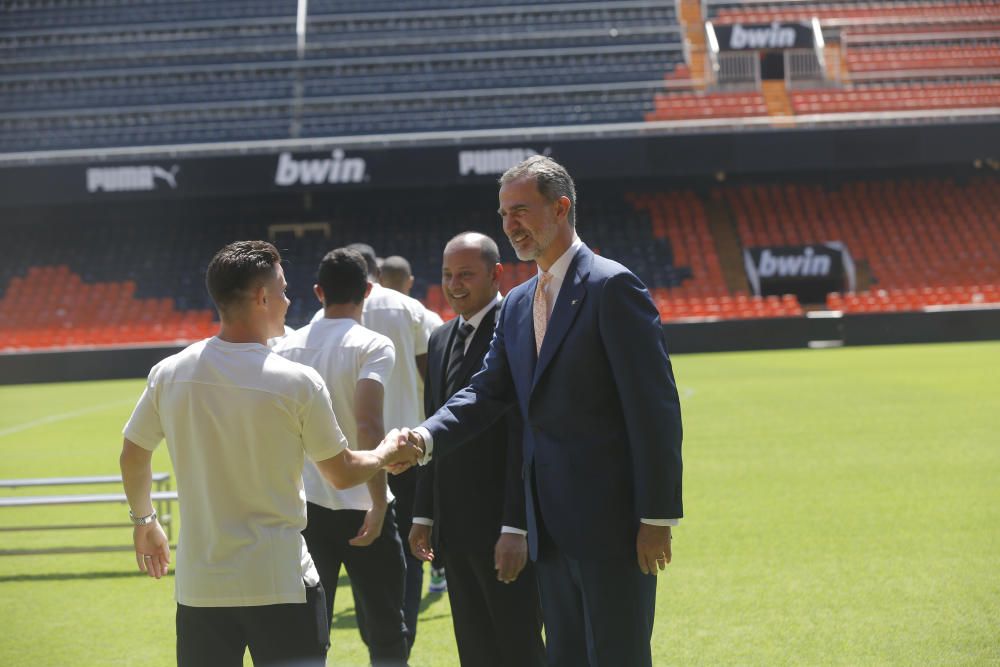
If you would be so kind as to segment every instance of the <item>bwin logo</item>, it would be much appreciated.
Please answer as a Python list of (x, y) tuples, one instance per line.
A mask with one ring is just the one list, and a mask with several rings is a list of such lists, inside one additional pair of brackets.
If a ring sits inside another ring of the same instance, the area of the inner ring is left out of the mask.
[(109, 192), (136, 191), (148, 191), (155, 190), (156, 184), (155, 179), (160, 179), (172, 189), (177, 189), (176, 175), (180, 170), (179, 165), (173, 165), (170, 170), (157, 166), (136, 166), (97, 168), (88, 168), (86, 172), (87, 190), (92, 193), (100, 191)]
[(831, 258), (825, 255), (815, 255), (812, 248), (806, 247), (801, 255), (781, 256), (774, 256), (769, 249), (763, 249), (758, 264), (758, 271), (761, 277), (775, 277), (824, 276), (829, 275), (832, 267)]
[[(459, 171), (462, 176), (471, 174), (480, 175), (495, 175), (502, 174), (508, 169), (528, 158), (540, 154), (532, 148), (518, 148), (479, 150), (464, 150), (459, 152)], [(551, 148), (545, 148), (541, 154), (548, 156), (551, 152)]]
[(337, 149), (331, 152), (331, 158), (296, 160), (289, 152), (282, 152), (279, 157), (274, 181), (276, 185), (285, 187), (297, 184), (307, 185), (324, 183), (337, 184), (360, 183), (367, 178), (366, 161), (362, 158), (346, 158), (343, 150)]
[(795, 29), (788, 27), (782, 27), (778, 22), (774, 22), (768, 27), (745, 28), (740, 24), (735, 24), (732, 29), (729, 45), (731, 49), (759, 49), (768, 48), (772, 49), (789, 48), (795, 46), (796, 36)]

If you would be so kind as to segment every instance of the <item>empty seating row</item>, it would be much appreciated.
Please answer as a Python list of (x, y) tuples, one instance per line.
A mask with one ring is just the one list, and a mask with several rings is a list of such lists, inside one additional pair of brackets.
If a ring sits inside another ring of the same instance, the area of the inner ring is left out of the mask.
[(124, 22), (135, 23), (216, 19), (241, 19), (253, 17), (296, 16), (296, 0), (213, 0), (209, 3), (198, 0), (176, 0), (166, 3), (149, 0), (14, 0), (3, 5), (5, 30), (44, 29), (48, 30), (64, 27), (74, 27), (116, 24)]
[[(246, 140), (267, 136), (274, 137), (288, 136), (293, 123), (301, 123), (301, 137), (512, 127), (639, 121), (652, 105), (647, 86), (608, 89), (597, 85), (561, 92), (555, 88), (528, 88), (505, 91), (451, 91), (438, 95), (383, 95), (304, 100), (299, 108), (290, 102), (226, 104), (194, 104), (121, 110), (0, 113), (0, 147), (10, 152), (70, 147), (127, 145), (142, 142), (150, 145), (205, 141)], [(543, 95), (546, 104), (537, 104)]]
[(911, 35), (934, 35), (936, 40), (949, 36), (958, 40), (971, 34), (994, 33), (1000, 30), (1000, 21), (987, 15), (981, 18), (973, 17), (954, 19), (943, 19), (914, 17), (892, 20), (868, 22), (853, 24), (841, 30), (841, 39), (869, 41), (887, 37), (895, 41), (906, 39), (912, 39)]
[(1000, 285), (973, 285), (956, 287), (933, 287), (898, 289), (882, 289), (850, 294), (830, 293), (826, 301), (827, 308), (849, 313), (919, 311), (930, 307), (943, 306), (976, 306), (994, 304), (1000, 304)]
[(753, 319), (779, 317), (796, 317), (803, 315), (803, 310), (797, 298), (793, 295), (759, 297), (742, 294), (713, 297), (679, 297), (672, 294), (670, 290), (655, 288), (650, 292), (664, 322), (681, 320), (702, 319)]
[(902, 47), (898, 46), (873, 48), (853, 48), (848, 51), (846, 60), (848, 68), (851, 72), (862, 72), (896, 70), (910, 70), (940, 68), (973, 68), (1000, 67), (1000, 43), (994, 44), (951, 46), (936, 46), (918, 45)]
[(109, 283), (85, 283), (65, 265), (43, 267), (31, 267), (23, 278), (15, 277), (10, 280), (0, 301), (0, 349), (9, 350), (36, 348), (191, 340), (203, 337), (214, 328), (212, 311), (206, 309), (178, 311), (172, 298), (134, 298), (136, 286), (132, 281)]
[[(629, 193), (627, 198), (634, 208), (648, 215), (653, 238), (666, 240), (669, 244), (672, 265), (689, 268), (687, 273), (679, 276), (681, 280), (674, 282), (657, 281), (651, 284), (678, 290), (677, 294), (687, 296), (703, 295), (708, 296), (725, 295), (729, 293), (722, 273), (722, 269), (703, 204), (691, 190), (654, 193)], [(688, 294), (685, 290), (692, 286), (697, 286), (697, 291)]]
[[(644, 2), (622, 2), (610, 7), (571, 3), (557, 5), (498, 8), (473, 14), (412, 12), (319, 16), (310, 16), (307, 26), (307, 46), (321, 45), (332, 41), (354, 43), (375, 40), (452, 40), (459, 34), (470, 40), (499, 33), (562, 32), (592, 29), (619, 32), (623, 29), (676, 24), (673, 5)], [(106, 54), (132, 49), (137, 45), (183, 50), (207, 46), (252, 48), (269, 47), (286, 50), (296, 47), (295, 16), (239, 21), (210, 21), (129, 25), (114, 23), (101, 28), (37, 31), (11, 31), (0, 34), (0, 51), (7, 59), (74, 55), (86, 59), (98, 48)]]
[(848, 89), (813, 91), (793, 91), (790, 96), (793, 109), (798, 114), (898, 110), (938, 109), (972, 107), (1000, 107), (1000, 82), (987, 81), (966, 83), (864, 86)]
[(745, 93), (657, 93), (654, 98), (654, 111), (646, 115), (647, 121), (711, 118), (734, 118), (767, 115), (768, 111), (763, 95), (759, 92)]
[[(323, 14), (332, 13), (387, 12), (453, 10), (475, 10), (492, 8), (498, 6), (504, 7), (508, 6), (531, 5), (524, 0), (311, 0), (310, 5), (310, 12)], [(586, 3), (612, 7), (627, 0), (606, 0), (600, 3)]]
[(821, 19), (897, 19), (907, 17), (946, 19), (960, 17), (989, 17), (1000, 18), (1000, 5), (990, 0), (979, 2), (944, 2), (934, 0), (926, 2), (915, 1), (899, 2), (826, 2), (780, 3), (762, 6), (756, 3), (737, 7), (719, 7), (719, 3), (712, 3), (709, 15), (713, 21), (720, 24), (741, 23), (768, 23), (772, 21), (807, 21), (814, 17)]
[(543, 51), (502, 54), (474, 54), (452, 57), (429, 57), (419, 60), (407, 57), (310, 62), (300, 66), (292, 63), (186, 68), (165, 68), (149, 71), (137, 70), (0, 78), (0, 97), (7, 99), (7, 111), (122, 106), (137, 106), (219, 101), (289, 99), (297, 92), (306, 98), (340, 95), (532, 86), (559, 80), (561, 85), (632, 81), (653, 81), (661, 77), (666, 63), (679, 61), (683, 56), (678, 46), (648, 49), (576, 49), (553, 53)]

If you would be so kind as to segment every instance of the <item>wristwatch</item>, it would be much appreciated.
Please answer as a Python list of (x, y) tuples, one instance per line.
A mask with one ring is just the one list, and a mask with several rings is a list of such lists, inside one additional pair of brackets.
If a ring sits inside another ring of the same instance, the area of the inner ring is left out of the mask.
[(157, 514), (154, 508), (151, 514), (143, 517), (136, 517), (130, 509), (129, 514), (130, 519), (135, 526), (140, 526), (147, 525), (151, 523), (157, 519)]

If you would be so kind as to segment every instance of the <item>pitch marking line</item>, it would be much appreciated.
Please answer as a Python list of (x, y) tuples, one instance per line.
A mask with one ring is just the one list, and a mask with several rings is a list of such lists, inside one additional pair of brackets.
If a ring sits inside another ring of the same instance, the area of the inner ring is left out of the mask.
[(54, 415), (51, 415), (5, 428), (0, 430), (0, 437), (9, 435), (31, 429), (36, 427), (70, 419), (119, 406), (132, 403), (131, 399), (126, 400), (121, 400), (71, 411)]

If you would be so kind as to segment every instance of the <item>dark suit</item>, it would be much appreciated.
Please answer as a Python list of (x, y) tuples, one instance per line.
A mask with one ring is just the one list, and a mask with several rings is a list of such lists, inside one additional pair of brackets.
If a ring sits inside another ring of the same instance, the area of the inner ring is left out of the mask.
[[(432, 539), (435, 549), (444, 559), (457, 646), (462, 664), (471, 667), (527, 667), (544, 664), (544, 648), (541, 637), (541, 613), (534, 570), (530, 562), (512, 584), (497, 582), (493, 551), (503, 525), (526, 530), (525, 505), (521, 476), (521, 422), (515, 408), (477, 437), (478, 446), (467, 448), (443, 459), (434, 459), (420, 470), (413, 515), (433, 519)], [(488, 312), (472, 336), (453, 387), (446, 384), (447, 366), (460, 321), (458, 317), (433, 332), (428, 343), (428, 376), (425, 385), (425, 408), (428, 415), (439, 409), (455, 391), (467, 385), (473, 374), (480, 369), (493, 334), (497, 307)]]
[(678, 397), (658, 313), (641, 281), (619, 264), (598, 256), (582, 245), (575, 254), (554, 305), (540, 353), (536, 355), (532, 310), (537, 277), (515, 288), (504, 301), (495, 334), (482, 371), (424, 424), (433, 437), (433, 457), (444, 457), (499, 418), (511, 404), (517, 404), (523, 416), (523, 466), (530, 554), (536, 560), (551, 665), (648, 665), (657, 578), (641, 574), (636, 561), (636, 537), (641, 518), (681, 518), (681, 423)]

